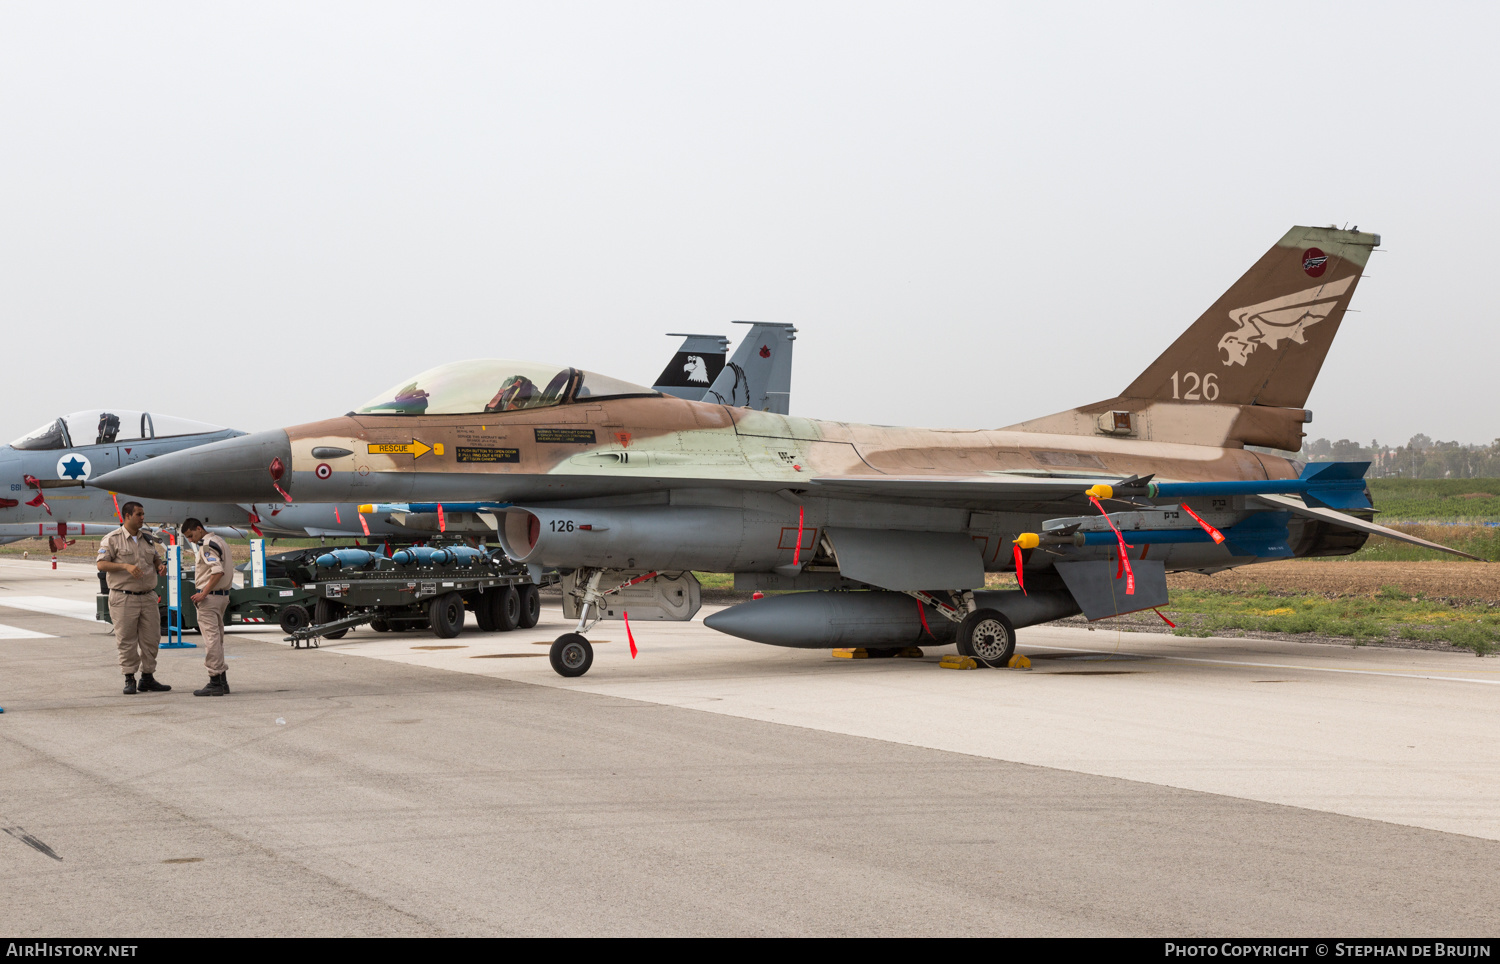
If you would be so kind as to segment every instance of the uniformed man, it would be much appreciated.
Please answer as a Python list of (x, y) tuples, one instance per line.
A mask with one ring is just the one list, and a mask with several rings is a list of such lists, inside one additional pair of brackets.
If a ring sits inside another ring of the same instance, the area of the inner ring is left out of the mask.
[[(142, 529), (145, 517), (144, 507), (139, 502), (129, 501), (120, 507), (122, 525), (101, 539), (95, 568), (104, 573), (109, 592), (110, 617), (117, 642), (120, 665), (125, 675), (124, 694), (171, 690), (170, 686), (158, 682), (154, 678), (161, 633), (161, 618), (156, 590), (158, 576), (165, 573), (166, 567), (152, 537)], [(138, 688), (135, 675), (138, 669), (142, 675)]]
[(191, 598), (196, 607), (198, 627), (205, 646), (205, 662), (211, 678), (204, 688), (193, 691), (195, 696), (221, 696), (230, 694), (223, 642), (224, 621), (234, 572), (229, 546), (220, 535), (207, 533), (201, 521), (190, 517), (182, 523), (180, 532), (193, 545), (195, 553), (195, 587), (197, 591)]

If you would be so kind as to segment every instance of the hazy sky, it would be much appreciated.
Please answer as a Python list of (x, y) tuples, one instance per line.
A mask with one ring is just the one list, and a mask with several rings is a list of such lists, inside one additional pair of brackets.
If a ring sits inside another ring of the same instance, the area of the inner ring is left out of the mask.
[(433, 3), (48, 3), (0, 4), (0, 348), (8, 397), (0, 442), (61, 413), (103, 404), (173, 413), (254, 430), (342, 413), (409, 373), (465, 356), (515, 357), (570, 364), (649, 384), (676, 346), (664, 331), (740, 332), (730, 319), (789, 321), (799, 326), (791, 411), (815, 417), (930, 426), (996, 427), (1116, 394), (1294, 223), (1354, 225), (1384, 235), (1311, 398), (1313, 435), (1401, 442), (1416, 432), (1477, 443), (1500, 436), (1497, 376), (1497, 74), (1493, 61), (1500, 11), (1494, 4), (1201, 4)]

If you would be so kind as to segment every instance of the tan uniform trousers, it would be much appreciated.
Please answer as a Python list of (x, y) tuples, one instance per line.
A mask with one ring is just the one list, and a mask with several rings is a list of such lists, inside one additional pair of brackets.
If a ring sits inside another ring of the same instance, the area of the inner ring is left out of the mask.
[(161, 619), (157, 594), (132, 595), (112, 590), (109, 594), (109, 611), (118, 649), (120, 666), (124, 674), (151, 674), (155, 671), (161, 634)]
[(224, 625), (225, 615), (229, 602), (229, 597), (221, 595), (209, 595), (196, 605), (196, 616), (201, 639), (205, 648), (205, 664), (210, 675), (216, 675), (228, 671), (224, 653)]

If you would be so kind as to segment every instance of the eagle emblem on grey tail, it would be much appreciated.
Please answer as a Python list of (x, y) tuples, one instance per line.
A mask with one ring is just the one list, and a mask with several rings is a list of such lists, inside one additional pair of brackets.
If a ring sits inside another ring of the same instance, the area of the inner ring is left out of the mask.
[(702, 357), (695, 355), (689, 355), (683, 366), (688, 382), (708, 385), (709, 381), (706, 363)]

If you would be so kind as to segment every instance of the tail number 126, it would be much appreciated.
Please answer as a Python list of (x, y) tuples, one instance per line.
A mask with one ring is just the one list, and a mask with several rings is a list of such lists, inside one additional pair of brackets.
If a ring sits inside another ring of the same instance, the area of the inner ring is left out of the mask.
[(1173, 372), (1172, 379), (1174, 400), (1203, 401), (1214, 401), (1220, 396), (1215, 373), (1209, 373), (1201, 376), (1194, 372), (1183, 373)]

